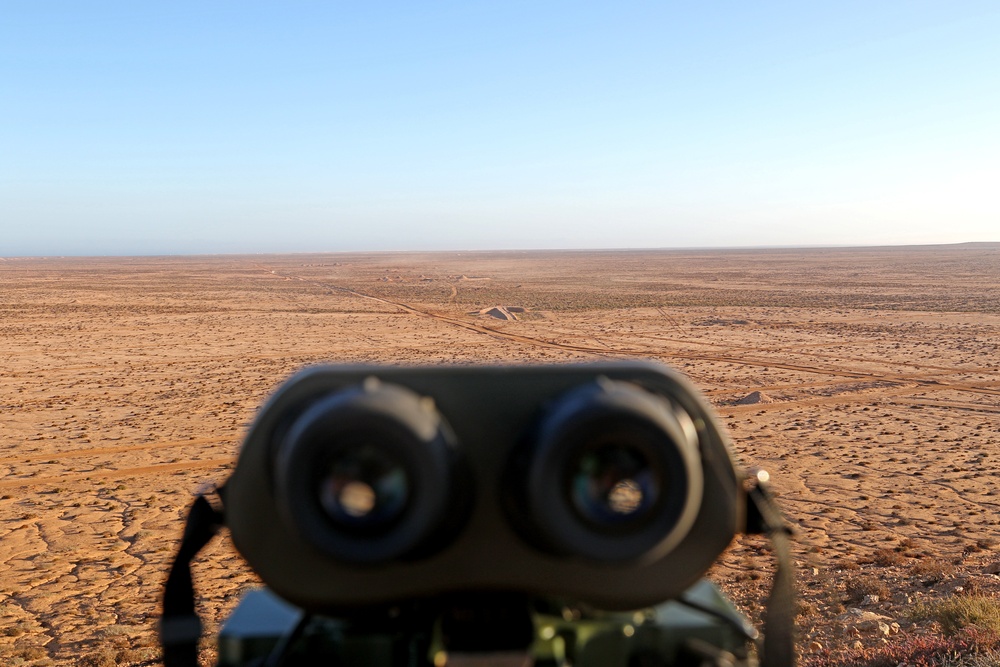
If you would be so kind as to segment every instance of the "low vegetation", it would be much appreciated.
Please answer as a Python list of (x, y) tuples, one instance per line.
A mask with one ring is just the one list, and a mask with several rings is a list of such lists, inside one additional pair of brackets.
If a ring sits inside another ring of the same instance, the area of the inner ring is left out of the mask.
[(961, 595), (916, 605), (911, 612), (911, 619), (915, 621), (936, 621), (939, 625), (946, 636), (956, 636), (961, 632), (971, 628), (990, 633), (995, 637), (1000, 637), (1000, 600), (984, 595)]

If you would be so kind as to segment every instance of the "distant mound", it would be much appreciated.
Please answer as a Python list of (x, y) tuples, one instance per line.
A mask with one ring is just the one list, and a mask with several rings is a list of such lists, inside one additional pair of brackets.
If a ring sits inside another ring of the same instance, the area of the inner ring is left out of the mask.
[(524, 307), (510, 306), (495, 306), (482, 309), (479, 311), (479, 315), (492, 317), (498, 319), (510, 321), (516, 321), (517, 317), (515, 313), (525, 313)]
[(755, 391), (736, 402), (737, 405), (768, 404), (777, 402), (775, 399), (760, 391)]

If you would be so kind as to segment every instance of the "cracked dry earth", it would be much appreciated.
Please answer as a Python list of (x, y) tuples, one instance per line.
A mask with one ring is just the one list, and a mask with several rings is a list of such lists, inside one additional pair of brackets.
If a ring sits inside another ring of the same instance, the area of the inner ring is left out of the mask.
[[(0, 260), (0, 665), (156, 664), (155, 623), (161, 587), (195, 490), (227, 476), (245, 428), (263, 399), (288, 373), (317, 362), (547, 362), (639, 357), (660, 360), (686, 373), (715, 405), (743, 463), (769, 469), (785, 511), (800, 529), (795, 551), (801, 588), (800, 649), (815, 664), (834, 661), (852, 646), (877, 646), (940, 629), (908, 620), (912, 605), (968, 591), (997, 596), (1000, 519), (1000, 246), (973, 245), (907, 248), (693, 252), (472, 253)], [(207, 546), (195, 568), (200, 611), (211, 633), (256, 579), (224, 538)], [(770, 574), (768, 551), (760, 538), (739, 538), (710, 573), (751, 617), (758, 617)], [(478, 312), (496, 305), (526, 309), (510, 322), (483, 317)], [(890, 633), (859, 621), (861, 611), (883, 616)], [(886, 586), (874, 596), (858, 585), (868, 575)], [(211, 641), (205, 641), (204, 664), (212, 661)], [(758, 403), (739, 404), (755, 391)]]

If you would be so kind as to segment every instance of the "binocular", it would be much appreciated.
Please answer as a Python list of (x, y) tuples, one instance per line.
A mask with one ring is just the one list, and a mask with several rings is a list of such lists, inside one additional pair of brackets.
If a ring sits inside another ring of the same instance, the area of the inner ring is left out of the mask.
[(562, 599), (608, 611), (643, 608), (676, 597), (697, 581), (746, 523), (746, 498), (741, 475), (709, 405), (681, 375), (651, 361), (534, 366), (319, 366), (300, 372), (281, 386), (260, 411), (250, 429), (233, 472), (222, 490), (226, 523), (238, 550), (271, 590), (298, 607), (313, 613), (342, 614), (450, 593), (515, 591), (535, 598)]

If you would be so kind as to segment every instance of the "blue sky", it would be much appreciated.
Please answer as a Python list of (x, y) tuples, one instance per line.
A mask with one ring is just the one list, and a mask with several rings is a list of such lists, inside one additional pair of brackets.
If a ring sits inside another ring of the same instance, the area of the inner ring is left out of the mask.
[(564, 3), (282, 3), (11, 2), (0, 5), (0, 256), (509, 248), (577, 248), (936, 243), (1000, 240), (1000, 4), (994, 2)]

